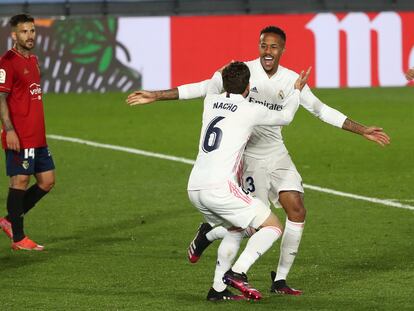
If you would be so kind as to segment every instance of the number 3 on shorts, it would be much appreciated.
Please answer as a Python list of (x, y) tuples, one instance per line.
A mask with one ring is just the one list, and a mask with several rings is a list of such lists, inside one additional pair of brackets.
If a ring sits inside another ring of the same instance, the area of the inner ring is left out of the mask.
[(247, 188), (245, 189), (248, 190), (250, 192), (254, 192), (255, 190), (254, 180), (253, 177), (249, 176), (250, 177), (246, 177), (246, 180), (245, 178)]
[(29, 149), (24, 149), (24, 158), (27, 159), (30, 157), (30, 158), (34, 159), (35, 157), (35, 149), (33, 148), (27, 148)]

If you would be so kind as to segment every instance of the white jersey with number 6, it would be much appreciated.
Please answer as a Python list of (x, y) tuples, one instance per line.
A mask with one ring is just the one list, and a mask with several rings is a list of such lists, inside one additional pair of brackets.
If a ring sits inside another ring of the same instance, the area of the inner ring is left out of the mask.
[(284, 108), (279, 111), (275, 110), (271, 110), (263, 106), (251, 103), (241, 95), (231, 94), (217, 94), (221, 84), (221, 75), (217, 72), (210, 81), (208, 94), (204, 101), (204, 108), (202, 122), (202, 127), (199, 145), (199, 152), (194, 166), (191, 173), (188, 185), (188, 190), (192, 190), (209, 189), (221, 187), (229, 181), (236, 181), (240, 161), (247, 142), (255, 126), (260, 125), (286, 125), (291, 122), (298, 107), (300, 91), (293, 91), (280, 105)]

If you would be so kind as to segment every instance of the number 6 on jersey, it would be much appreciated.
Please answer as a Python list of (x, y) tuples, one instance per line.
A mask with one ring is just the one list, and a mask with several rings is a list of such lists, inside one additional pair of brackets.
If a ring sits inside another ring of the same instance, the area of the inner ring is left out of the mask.
[(225, 118), (226, 117), (218, 116), (211, 121), (206, 131), (203, 141), (203, 148), (202, 146), (203, 151), (207, 153), (215, 150), (219, 148), (223, 132), (220, 128), (215, 126), (216, 124)]

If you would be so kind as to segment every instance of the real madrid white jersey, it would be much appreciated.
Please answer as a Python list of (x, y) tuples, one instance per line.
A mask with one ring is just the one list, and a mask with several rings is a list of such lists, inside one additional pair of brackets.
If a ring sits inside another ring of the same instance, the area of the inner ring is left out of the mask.
[(271, 110), (264, 106), (252, 103), (241, 95), (229, 94), (213, 94), (221, 89), (222, 78), (220, 74), (216, 73), (210, 81), (208, 94), (204, 100), (204, 107), (202, 121), (202, 128), (199, 143), (199, 152), (194, 166), (191, 173), (188, 185), (188, 190), (195, 190), (216, 188), (226, 184), (228, 180), (236, 181), (239, 170), (239, 164), (247, 142), (251, 134), (254, 127), (258, 125), (286, 125), (290, 123), (299, 105), (299, 90), (294, 91), (283, 101), (278, 102), (285, 107), (281, 110)]
[[(298, 77), (298, 74), (280, 65), (277, 71), (273, 76), (269, 78), (262, 66), (259, 58), (251, 61), (245, 62), (249, 68), (251, 74), (250, 81), (250, 92), (247, 100), (252, 103), (256, 103), (272, 111), (283, 111), (284, 107), (283, 100), (293, 92), (295, 82)], [(284, 144), (281, 131), (282, 127), (278, 125), (266, 126), (262, 125), (255, 128), (246, 147), (245, 154), (258, 159), (268, 158), (269, 156), (281, 158), (287, 154), (288, 152)], [(328, 106), (322, 102), (313, 94), (308, 86), (305, 86), (300, 95), (300, 104), (306, 109), (321, 120), (337, 127), (341, 127), (347, 117), (340, 112)], [(201, 97), (207, 94), (207, 84), (209, 79), (198, 83), (189, 84), (178, 87), (180, 99)]]

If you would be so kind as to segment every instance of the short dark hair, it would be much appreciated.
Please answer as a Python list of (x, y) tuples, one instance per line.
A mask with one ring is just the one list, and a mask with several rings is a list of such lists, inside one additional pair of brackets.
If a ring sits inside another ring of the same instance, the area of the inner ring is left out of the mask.
[(261, 30), (260, 35), (264, 34), (265, 33), (271, 33), (279, 35), (283, 40), (285, 43), (286, 41), (286, 35), (284, 31), (280, 28), (275, 26), (267, 26)]
[(30, 22), (34, 23), (34, 18), (31, 16), (27, 14), (17, 14), (19, 15), (14, 15), (14, 16), (10, 18), (9, 25), (13, 28), (17, 26), (18, 24), (23, 23)]
[(248, 66), (242, 62), (236, 61), (231, 63), (225, 67), (222, 73), (223, 82), (223, 86), (224, 90), (228, 93), (237, 94), (242, 94), (246, 89), (249, 82), (250, 76), (250, 72)]

